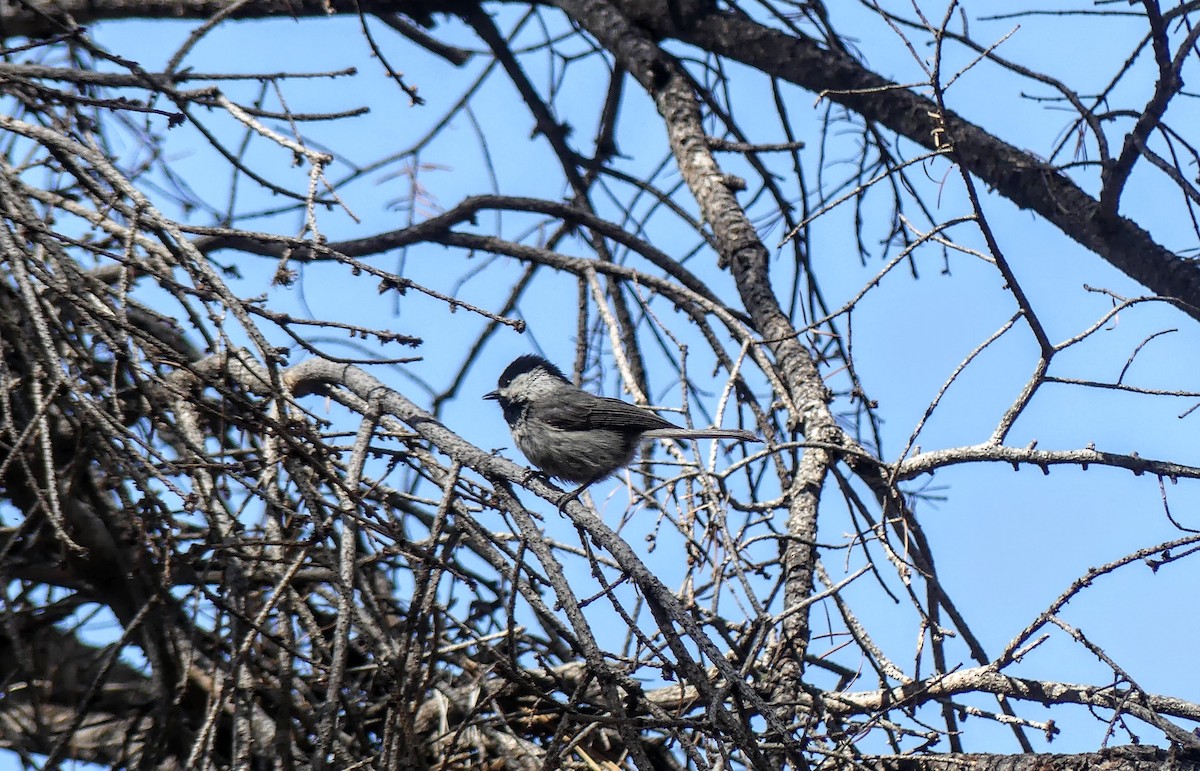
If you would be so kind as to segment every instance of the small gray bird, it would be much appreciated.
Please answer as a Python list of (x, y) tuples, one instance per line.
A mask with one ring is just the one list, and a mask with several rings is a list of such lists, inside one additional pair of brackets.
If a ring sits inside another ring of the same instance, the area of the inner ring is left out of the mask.
[(522, 355), (512, 362), (500, 376), (497, 389), (482, 397), (498, 401), (516, 444), (526, 457), (548, 475), (580, 485), (558, 502), (559, 510), (590, 486), (632, 462), (643, 438), (668, 438), (685, 439), (722, 438), (743, 441), (761, 441), (750, 431), (729, 429), (687, 429), (679, 427), (648, 410), (617, 399), (590, 394), (574, 386), (558, 368), (543, 358), (535, 355)]

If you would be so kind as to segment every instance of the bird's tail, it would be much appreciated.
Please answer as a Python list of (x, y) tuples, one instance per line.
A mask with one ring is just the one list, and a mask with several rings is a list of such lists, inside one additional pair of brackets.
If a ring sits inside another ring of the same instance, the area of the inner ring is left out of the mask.
[(750, 442), (758, 442), (762, 441), (757, 435), (749, 431), (737, 429), (694, 429), (672, 428), (646, 430), (642, 435), (645, 438), (703, 439), (711, 438), (720, 439), (729, 439)]

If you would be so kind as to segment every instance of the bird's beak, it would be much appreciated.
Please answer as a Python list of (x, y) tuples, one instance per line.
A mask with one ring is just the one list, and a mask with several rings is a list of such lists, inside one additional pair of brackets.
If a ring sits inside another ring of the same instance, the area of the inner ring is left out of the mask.
[(493, 391), (486, 394), (482, 397), (485, 400), (498, 400), (500, 397), (498, 391)]

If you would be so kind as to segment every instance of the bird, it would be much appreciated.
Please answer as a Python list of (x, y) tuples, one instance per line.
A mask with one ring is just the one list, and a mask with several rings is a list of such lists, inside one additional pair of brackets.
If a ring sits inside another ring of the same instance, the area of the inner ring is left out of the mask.
[(553, 364), (541, 356), (529, 354), (517, 357), (500, 375), (496, 389), (484, 395), (484, 399), (497, 401), (517, 446), (528, 460), (549, 476), (579, 485), (558, 502), (559, 510), (593, 484), (604, 479), (634, 460), (642, 438), (700, 439), (705, 438), (729, 439), (746, 442), (762, 441), (753, 432), (737, 429), (689, 429), (680, 427), (644, 408), (613, 398), (594, 395), (577, 387)]

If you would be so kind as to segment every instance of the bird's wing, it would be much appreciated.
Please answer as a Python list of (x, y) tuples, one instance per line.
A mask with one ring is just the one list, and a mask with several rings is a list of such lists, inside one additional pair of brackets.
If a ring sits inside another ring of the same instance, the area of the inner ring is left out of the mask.
[(562, 401), (543, 400), (529, 408), (530, 415), (560, 429), (574, 431), (597, 429), (644, 431), (656, 429), (677, 428), (674, 424), (647, 410), (617, 399), (595, 396), (579, 403), (566, 403)]

